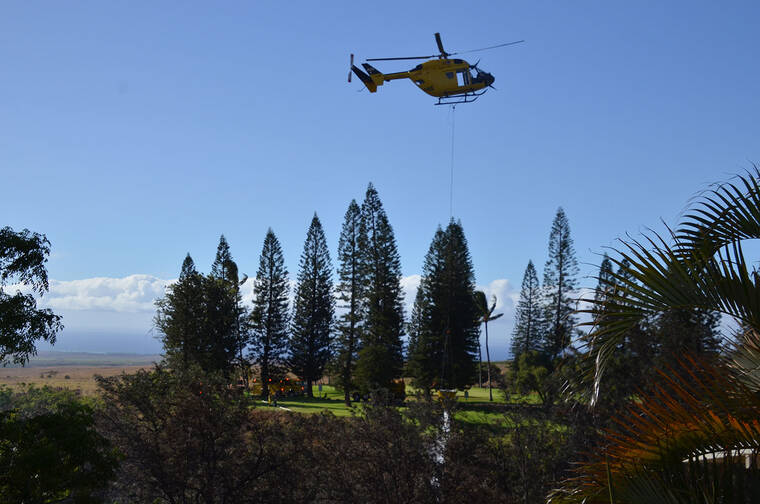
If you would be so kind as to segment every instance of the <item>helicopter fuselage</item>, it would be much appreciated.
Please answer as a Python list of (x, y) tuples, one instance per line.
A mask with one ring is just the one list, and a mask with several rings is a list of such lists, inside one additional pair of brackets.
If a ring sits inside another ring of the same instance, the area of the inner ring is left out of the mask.
[(470, 71), (471, 67), (466, 61), (459, 59), (435, 59), (423, 63), (408, 72), (408, 77), (423, 91), (430, 95), (438, 98), (475, 92), (485, 88), (494, 82), (494, 78), (489, 74), (481, 71), (474, 74)]
[(491, 74), (483, 71), (461, 59), (437, 58), (422, 63), (407, 71), (383, 74), (367, 63), (363, 63), (363, 67), (367, 70), (366, 74), (354, 65), (352, 69), (364, 83), (371, 92), (376, 92), (377, 86), (392, 80), (408, 78), (424, 92), (438, 98), (444, 98), (471, 95), (491, 85), (495, 79)]

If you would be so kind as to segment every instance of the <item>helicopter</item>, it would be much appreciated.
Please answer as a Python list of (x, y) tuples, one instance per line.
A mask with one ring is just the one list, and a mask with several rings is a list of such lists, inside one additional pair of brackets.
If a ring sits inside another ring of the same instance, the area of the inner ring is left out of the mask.
[(350, 54), (350, 68), (347, 81), (351, 82), (352, 71), (360, 79), (371, 93), (377, 92), (377, 87), (388, 81), (407, 78), (411, 80), (424, 92), (439, 99), (435, 105), (451, 105), (473, 102), (490, 88), (495, 80), (493, 75), (478, 68), (479, 59), (473, 66), (464, 60), (450, 57), (459, 54), (497, 48), (521, 43), (525, 40), (516, 41), (473, 50), (449, 53), (444, 50), (440, 34), (435, 32), (434, 36), (440, 53), (436, 55), (383, 58), (369, 58), (365, 61), (379, 61), (429, 59), (407, 71), (384, 74), (368, 63), (361, 63), (366, 72), (354, 65), (354, 55)]

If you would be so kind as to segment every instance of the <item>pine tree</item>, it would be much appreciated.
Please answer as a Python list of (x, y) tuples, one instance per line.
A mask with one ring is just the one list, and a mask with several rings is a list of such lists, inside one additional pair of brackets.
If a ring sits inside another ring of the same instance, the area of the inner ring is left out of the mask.
[(515, 314), (515, 325), (512, 338), (511, 351), (514, 363), (518, 362), (520, 355), (530, 351), (536, 351), (540, 349), (545, 328), (542, 305), (543, 300), (536, 269), (530, 260), (523, 277), (520, 295)]
[(574, 308), (571, 296), (577, 285), (578, 266), (573, 247), (573, 241), (570, 235), (570, 227), (564, 210), (560, 207), (557, 211), (550, 234), (549, 243), (549, 257), (544, 268), (545, 316), (548, 327), (544, 343), (544, 350), (550, 358), (554, 359), (558, 356), (570, 345), (575, 319), (572, 315)]
[(719, 353), (722, 340), (719, 331), (720, 313), (696, 309), (671, 309), (660, 314), (653, 323), (652, 328), (654, 339), (656, 343), (660, 361), (664, 364), (671, 362), (674, 356), (681, 355), (685, 352), (702, 357), (713, 357)]
[(271, 379), (279, 379), (284, 373), (283, 365), (288, 343), (288, 295), (289, 289), (288, 272), (285, 267), (281, 245), (270, 227), (267, 232), (259, 260), (259, 267), (255, 279), (253, 309), (251, 318), (253, 329), (253, 346), (249, 359), (258, 363), (262, 388), (262, 397), (266, 398), (268, 394), (267, 382)]
[(475, 354), (477, 350), (479, 333), (479, 317), (474, 298), (474, 273), (465, 237), (461, 224), (451, 221), (445, 231), (438, 227), (423, 265), (423, 273), (413, 313), (414, 329), (409, 350), (408, 373), (413, 377), (415, 385), (426, 390), (433, 387), (448, 388), (460, 388), (471, 383), (475, 375)]
[(612, 262), (607, 253), (605, 253), (601, 262), (597, 286), (595, 290), (595, 304), (602, 304), (610, 295), (616, 287), (616, 281), (614, 275)]
[[(411, 358), (415, 350), (425, 339), (423, 333), (429, 325), (427, 317), (430, 313), (427, 304), (427, 300), (426, 289), (422, 289), (422, 282), (419, 283), (416, 294), (410, 318), (407, 325), (407, 332), (409, 336), (408, 343), (408, 357)], [(411, 376), (413, 367), (411, 362), (407, 362), (406, 375)]]
[(394, 379), (401, 376), (403, 366), (402, 339), (404, 327), (403, 294), (400, 283), (401, 277), (400, 260), (393, 231), (376, 190), (370, 182), (361, 209), (362, 216), (359, 240), (365, 272), (366, 288), (364, 292), (363, 306), (365, 321), (362, 333), (363, 340), (355, 371), (356, 384), (364, 391), (380, 387), (388, 387)]
[(336, 290), (338, 301), (342, 304), (338, 307), (346, 311), (339, 317), (337, 325), (338, 333), (336, 344), (336, 362), (338, 373), (338, 385), (344, 389), (344, 399), (346, 404), (350, 405), (350, 393), (354, 385), (354, 371), (358, 357), (358, 350), (361, 343), (361, 334), (363, 322), (363, 306), (362, 301), (364, 294), (366, 271), (364, 264), (364, 258), (360, 245), (361, 223), (361, 210), (356, 201), (352, 200), (345, 215), (338, 248), (338, 274), (339, 282)]
[(335, 303), (332, 294), (331, 262), (321, 223), (315, 213), (308, 231), (300, 261), (292, 321), (292, 333), (290, 341), (288, 362), (293, 372), (306, 382), (306, 394), (313, 398), (312, 383), (322, 377), (326, 365), (330, 358), (331, 333)]
[(247, 380), (247, 371), (249, 364), (245, 358), (245, 350), (250, 342), (250, 332), (248, 324), (248, 314), (241, 302), (240, 286), (248, 279), (239, 280), (237, 265), (231, 255), (229, 245), (225, 237), (221, 235), (209, 278), (216, 281), (218, 285), (211, 288), (207, 293), (214, 298), (209, 301), (214, 308), (209, 314), (213, 321), (212, 328), (219, 343), (214, 347), (217, 351), (216, 359), (220, 362), (226, 359), (230, 365), (237, 365)]
[(229, 245), (224, 235), (221, 234), (215, 258), (211, 268), (211, 276), (231, 284), (238, 281), (237, 268), (236, 264), (232, 258)]
[[(643, 323), (629, 328), (617, 344), (612, 356), (606, 362), (605, 380), (599, 390), (599, 399), (596, 407), (599, 411), (598, 418), (605, 422), (624, 407), (631, 397), (647, 388), (656, 374), (654, 367), (656, 347), (652, 333), (651, 323)], [(600, 265), (595, 292), (595, 302), (599, 308), (594, 321), (599, 329), (603, 329), (608, 322), (607, 314), (608, 310), (603, 303), (613, 298), (615, 303), (624, 304), (626, 295), (621, 286), (633, 280), (629, 267), (630, 263), (624, 259), (615, 273), (613, 269), (613, 263), (606, 253)]]
[(178, 281), (168, 287), (166, 296), (157, 301), (158, 311), (154, 322), (162, 335), (162, 341), (166, 358), (173, 364), (186, 368), (192, 360), (197, 360), (197, 355), (201, 348), (203, 325), (197, 314), (204, 312), (203, 301), (203, 279), (196, 269), (189, 252), (184, 259)]
[(196, 364), (206, 371), (221, 371), (227, 375), (231, 371), (237, 347), (234, 313), (229, 311), (234, 301), (229, 288), (220, 280), (210, 275), (205, 276), (197, 272), (192, 258), (188, 254), (184, 260), (179, 280), (168, 288), (165, 296), (156, 302), (157, 310), (155, 325), (161, 333), (167, 361), (173, 366), (185, 367), (191, 364)]

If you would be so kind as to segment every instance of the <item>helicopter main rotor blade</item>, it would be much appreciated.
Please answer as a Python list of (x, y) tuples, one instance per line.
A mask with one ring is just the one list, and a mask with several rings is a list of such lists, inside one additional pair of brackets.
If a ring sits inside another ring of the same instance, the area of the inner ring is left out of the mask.
[(438, 55), (433, 55), (429, 56), (424, 56), (406, 57), (402, 57), (380, 58), (367, 58), (366, 61), (380, 61), (401, 60), (405, 60), (424, 59), (428, 59), (436, 57)]
[(497, 45), (481, 48), (463, 51), (452, 53), (450, 55), (464, 54), (474, 52), (486, 50), (502, 47), (513, 45), (525, 42), (525, 40), (521, 40)]
[(442, 43), (440, 35), (441, 34), (437, 32), (434, 34), (436, 42), (441, 54), (441, 56), (445, 57), (449, 55), (444, 49)]

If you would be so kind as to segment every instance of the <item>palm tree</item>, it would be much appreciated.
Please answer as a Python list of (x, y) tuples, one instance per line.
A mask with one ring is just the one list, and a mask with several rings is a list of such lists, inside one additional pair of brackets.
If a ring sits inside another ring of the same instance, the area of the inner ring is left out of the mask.
[(626, 333), (646, 318), (674, 308), (716, 311), (732, 318), (741, 329), (730, 352), (716, 362), (702, 362), (686, 356), (670, 367), (660, 370), (660, 380), (651, 394), (641, 394), (617, 423), (629, 426), (605, 435), (606, 449), (578, 468), (577, 475), (552, 495), (551, 502), (757, 502), (760, 498), (760, 471), (757, 464), (760, 445), (760, 278), (756, 268), (749, 268), (742, 249), (743, 240), (760, 238), (760, 172), (755, 165), (754, 170), (702, 193), (667, 240), (654, 232), (640, 240), (622, 240), (615, 263), (626, 266), (626, 275), (613, 275), (620, 288), (601, 301), (588, 300), (592, 306), (586, 311), (598, 324), (592, 328), (588, 345), (588, 377), (592, 383), (590, 405), (597, 401), (607, 362)]
[(503, 316), (503, 313), (495, 314), (493, 313), (496, 306), (496, 295), (492, 296), (492, 303), (489, 309), (485, 293), (482, 291), (475, 291), (475, 301), (479, 314), (479, 321), (485, 324), (487, 364), (487, 376), (489, 392), (489, 401), (493, 401), (491, 378), (491, 368), (489, 347), (488, 324), (489, 321), (495, 320)]

